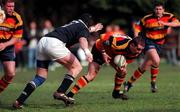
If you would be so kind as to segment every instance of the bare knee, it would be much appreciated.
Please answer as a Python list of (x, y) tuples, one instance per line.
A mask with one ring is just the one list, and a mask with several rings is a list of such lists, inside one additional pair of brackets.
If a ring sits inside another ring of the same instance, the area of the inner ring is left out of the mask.
[(93, 73), (87, 73), (87, 75), (85, 76), (88, 81), (93, 81), (95, 78), (97, 74), (95, 72)]
[(160, 59), (155, 59), (157, 60), (154, 60), (152, 65), (156, 67), (158, 67), (160, 63)]
[(68, 74), (70, 74), (74, 77), (76, 77), (82, 70), (82, 66), (79, 64), (77, 64), (73, 66), (69, 69)]
[(15, 71), (6, 71), (5, 74), (6, 76), (13, 77), (15, 76)]

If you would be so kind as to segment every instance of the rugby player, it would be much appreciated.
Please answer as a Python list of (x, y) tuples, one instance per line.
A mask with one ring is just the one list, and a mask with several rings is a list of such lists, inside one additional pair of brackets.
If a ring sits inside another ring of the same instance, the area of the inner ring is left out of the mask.
[(14, 0), (4, 0), (2, 4), (5, 12), (5, 17), (3, 21), (1, 21), (0, 26), (0, 60), (2, 63), (3, 68), (4, 70), (4, 74), (0, 80), (0, 93), (4, 91), (12, 81), (15, 75), (15, 52), (14, 45), (21, 37), (22, 39), (23, 29), (23, 22), (20, 15), (16, 12), (14, 11), (15, 5), (15, 4)]
[(99, 39), (97, 40), (93, 47), (91, 52), (93, 56), (93, 60), (89, 65), (87, 74), (84, 75), (79, 78), (77, 82), (72, 89), (67, 95), (68, 97), (72, 97), (76, 94), (77, 94), (80, 89), (84, 87), (96, 77), (102, 65), (105, 63), (109, 64), (116, 70), (115, 79), (114, 89), (112, 93), (112, 97), (116, 99), (120, 99), (127, 100), (128, 98), (124, 93), (120, 93), (120, 88), (124, 81), (124, 79), (127, 73), (126, 66), (122, 67), (119, 67), (114, 64), (113, 58), (118, 54), (123, 55), (126, 57), (126, 61), (128, 64), (132, 62), (133, 62), (134, 59), (138, 57), (143, 50), (145, 45), (144, 41), (140, 36), (133, 38), (133, 39), (126, 35), (122, 35), (118, 33), (109, 33), (104, 35)]
[(13, 104), (13, 107), (17, 109), (22, 108), (24, 102), (31, 94), (36, 88), (43, 84), (47, 77), (48, 73), (48, 66), (51, 61), (55, 61), (60, 64), (64, 65), (67, 69), (68, 70), (64, 77), (64, 78), (58, 89), (54, 92), (53, 97), (56, 99), (64, 101), (64, 103), (69, 102), (73, 102), (74, 99), (72, 98), (67, 97), (65, 93), (73, 82), (76, 77), (80, 72), (82, 69), (82, 67), (80, 63), (76, 57), (70, 52), (68, 48), (69, 48), (73, 45), (79, 42), (81, 47), (84, 51), (86, 55), (88, 61), (91, 62), (93, 59), (92, 55), (88, 48), (88, 43), (87, 38), (89, 37), (90, 33), (91, 32), (95, 32), (102, 29), (103, 25), (99, 23), (95, 25), (92, 17), (90, 14), (84, 13), (78, 20), (74, 20), (68, 24), (65, 25), (57, 28), (53, 31), (49, 33), (42, 37), (38, 43), (37, 52), (37, 63), (36, 74), (33, 80), (30, 81), (26, 86), (21, 94)]
[(164, 5), (164, 4), (160, 2), (156, 2), (154, 5), (154, 13), (144, 16), (141, 20), (139, 26), (138, 24), (136, 28), (137, 34), (136, 32), (135, 36), (140, 35), (145, 39), (146, 46), (145, 47), (145, 55), (143, 63), (140, 65), (138, 69), (136, 69), (134, 73), (130, 78), (125, 84), (125, 91), (129, 91), (129, 90), (132, 86), (133, 83), (142, 76), (142, 75), (150, 66), (151, 80), (151, 92), (155, 93), (157, 90), (156, 79), (159, 72), (159, 67), (160, 59), (159, 55), (161, 51), (162, 45), (164, 44), (165, 40), (165, 36), (167, 35), (167, 31), (169, 26), (174, 27), (176, 27), (180, 25), (178, 19), (171, 13), (165, 12)]

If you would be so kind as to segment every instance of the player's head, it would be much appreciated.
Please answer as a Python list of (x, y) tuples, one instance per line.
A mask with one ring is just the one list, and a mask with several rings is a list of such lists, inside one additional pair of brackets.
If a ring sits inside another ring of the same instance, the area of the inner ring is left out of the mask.
[(136, 36), (138, 37), (135, 37), (131, 40), (129, 46), (129, 51), (130, 49), (131, 53), (139, 55), (137, 54), (139, 54), (143, 51), (145, 46), (145, 42), (143, 38), (140, 36)]
[(161, 2), (155, 2), (154, 5), (154, 12), (156, 16), (160, 18), (163, 14), (165, 9), (164, 8), (164, 4)]
[(79, 18), (81, 20), (86, 24), (88, 28), (93, 25), (94, 25), (94, 21), (92, 15), (88, 13), (86, 13), (82, 14)]
[(15, 1), (13, 0), (3, 0), (2, 3), (6, 12), (8, 15), (12, 15), (15, 7)]

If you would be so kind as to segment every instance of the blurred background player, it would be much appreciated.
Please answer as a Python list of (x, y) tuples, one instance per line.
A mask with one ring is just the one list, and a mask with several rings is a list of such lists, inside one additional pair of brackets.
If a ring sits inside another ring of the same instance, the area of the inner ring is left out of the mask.
[[(138, 32), (134, 34), (136, 35), (134, 36), (141, 35), (145, 40), (146, 44), (145, 51), (145, 55), (143, 63), (141, 65), (134, 73), (128, 81), (125, 86), (125, 91), (130, 91), (128, 90), (132, 87), (132, 83), (133, 83), (138, 79), (139, 79), (144, 72), (150, 67), (151, 67), (151, 90), (153, 93), (157, 91), (156, 80), (156, 78), (159, 72), (159, 68), (160, 58), (159, 53), (160, 55), (161, 48), (165, 41), (165, 37), (167, 34), (168, 25), (169, 26), (178, 26), (179, 21), (177, 19), (173, 14), (169, 13), (164, 11), (164, 4), (160, 2), (156, 2), (154, 5), (154, 13), (150, 14), (145, 16), (141, 19), (140, 24), (137, 28)], [(165, 24), (167, 25), (162, 25)], [(171, 23), (168, 23), (169, 22)]]
[(5, 10), (5, 15), (6, 17), (2, 23), (0, 23), (0, 60), (2, 63), (4, 71), (4, 74), (0, 80), (0, 93), (11, 83), (13, 78), (15, 75), (15, 53), (14, 44), (18, 41), (19, 41), (22, 36), (23, 32), (23, 27), (22, 29), (23, 23), (23, 22), (20, 15), (16, 12), (14, 11), (15, 5), (15, 4), (14, 0), (4, 0), (2, 1), (4, 12)]
[(68, 70), (64, 77), (64, 78), (58, 89), (55, 91), (53, 95), (54, 99), (62, 100), (66, 105), (67, 103), (68, 102), (72, 102), (75, 100), (72, 98), (70, 98), (65, 95), (65, 93), (71, 85), (76, 77), (81, 72), (82, 68), (81, 64), (80, 63), (76, 57), (70, 52), (68, 48), (73, 45), (79, 42), (81, 47), (84, 51), (86, 55), (88, 61), (91, 62), (93, 59), (92, 55), (89, 49), (88, 50), (88, 45), (87, 38), (89, 37), (90, 33), (91, 32), (95, 32), (102, 29), (103, 26), (99, 23), (95, 25), (92, 16), (89, 14), (83, 14), (78, 20), (74, 20), (68, 24), (65, 25), (57, 28), (53, 31), (49, 33), (42, 37), (38, 43), (37, 52), (37, 62), (36, 75), (33, 80), (28, 83), (21, 94), (14, 103), (13, 107), (17, 109), (22, 108), (23, 104), (25, 101), (31, 94), (36, 88), (43, 84), (47, 77), (48, 73), (48, 67), (51, 61), (55, 61), (60, 64), (64, 65), (67, 69)]
[(122, 67), (122, 68), (115, 65), (113, 59), (114, 61), (114, 57), (119, 54), (124, 55), (126, 58), (127, 63), (131, 63), (134, 59), (138, 57), (139, 55), (143, 50), (145, 45), (144, 41), (140, 36), (132, 39), (128, 36), (122, 35), (115, 33), (110, 33), (112, 34), (107, 34), (103, 35), (100, 39), (97, 40), (92, 49), (93, 58), (93, 62), (89, 63), (88, 72), (87, 74), (80, 77), (77, 81), (77, 82), (72, 89), (67, 95), (68, 97), (72, 97), (76, 94), (77, 94), (80, 89), (84, 87), (91, 81), (95, 78), (99, 71), (101, 67), (104, 63), (110, 64), (116, 70), (115, 79), (114, 89), (112, 93), (112, 97), (116, 99), (120, 99), (127, 100), (128, 98), (125, 94), (121, 93), (120, 92), (120, 88), (124, 81), (124, 79), (127, 73), (126, 68), (126, 66)]

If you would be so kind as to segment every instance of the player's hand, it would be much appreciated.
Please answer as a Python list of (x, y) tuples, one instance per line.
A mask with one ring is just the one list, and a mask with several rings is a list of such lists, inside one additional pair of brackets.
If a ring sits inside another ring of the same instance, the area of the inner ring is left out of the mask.
[(92, 62), (93, 61), (93, 57), (91, 53), (87, 54), (86, 53), (87, 60), (88, 62)]
[(111, 57), (107, 54), (104, 52), (103, 54), (102, 52), (103, 58), (106, 64), (109, 64), (111, 60)]
[(4, 43), (0, 43), (0, 51), (4, 50), (6, 47)]
[(92, 62), (93, 60), (93, 58), (92, 54), (89, 49), (85, 49), (84, 51), (88, 62)]
[(96, 32), (100, 30), (102, 30), (103, 26), (101, 23), (99, 23), (95, 25), (95, 30)]
[(162, 25), (166, 25), (168, 24), (162, 21), (158, 21), (159, 24)]
[(100, 30), (102, 30), (103, 26), (101, 23), (96, 24), (95, 26), (91, 26), (89, 29), (90, 32), (96, 32)]

